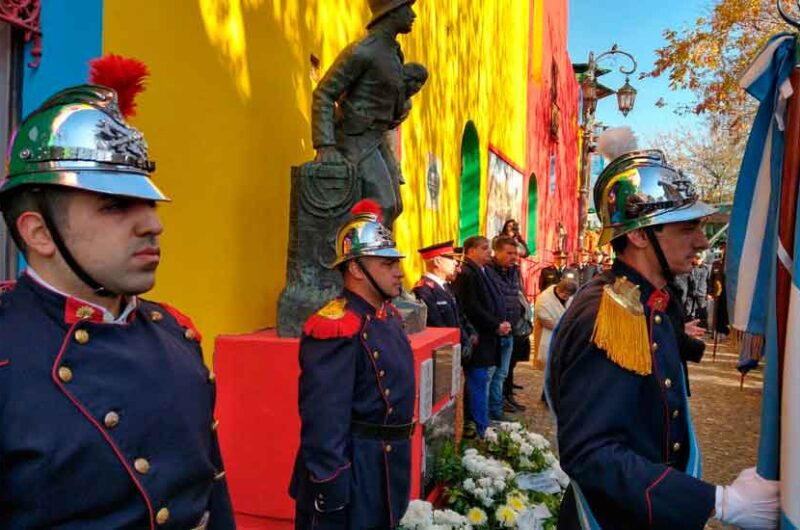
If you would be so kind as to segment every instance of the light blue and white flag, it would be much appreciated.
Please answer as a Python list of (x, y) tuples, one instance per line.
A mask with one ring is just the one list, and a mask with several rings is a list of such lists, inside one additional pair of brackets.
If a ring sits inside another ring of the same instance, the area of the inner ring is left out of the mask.
[[(741, 85), (760, 102), (740, 171), (731, 219), (727, 265), (730, 321), (733, 328), (745, 338), (739, 368), (744, 371), (756, 365), (762, 343), (766, 361), (758, 467), (758, 472), (764, 479), (781, 480), (782, 530), (800, 530), (800, 327), (796, 324), (800, 318), (800, 267), (800, 246), (795, 246), (796, 256), (787, 256), (778, 241), (779, 210), (784, 150), (783, 122), (787, 100), (793, 94), (789, 78), (796, 61), (796, 38), (789, 34), (778, 34), (770, 40), (743, 77)], [(785, 263), (793, 258), (795, 263), (787, 268), (793, 272), (787, 341), (785, 345), (783, 374), (780, 373), (780, 348), (777, 336), (777, 320), (788, 315), (777, 315), (776, 307), (777, 293), (776, 282), (778, 256)]]
[(746, 371), (755, 366), (760, 356), (763, 337), (767, 335), (767, 320), (768, 306), (774, 303), (777, 228), (782, 163), (784, 151), (783, 117), (791, 88), (788, 79), (795, 62), (795, 40), (793, 34), (783, 33), (772, 37), (742, 78), (739, 84), (761, 103), (754, 122), (743, 159), (733, 205), (726, 261), (730, 321), (735, 334), (743, 340), (740, 369)]

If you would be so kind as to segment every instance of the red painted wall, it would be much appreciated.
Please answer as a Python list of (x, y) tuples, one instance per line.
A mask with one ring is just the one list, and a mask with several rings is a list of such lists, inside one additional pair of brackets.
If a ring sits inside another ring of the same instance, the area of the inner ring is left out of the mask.
[[(537, 242), (534, 260), (538, 262), (532, 272), (535, 279), (539, 268), (552, 261), (552, 252), (556, 247), (558, 221), (563, 224), (568, 233), (567, 252), (575, 251), (577, 245), (579, 200), (578, 179), (579, 161), (578, 138), (578, 116), (579, 86), (572, 69), (572, 62), (567, 51), (568, 13), (568, 0), (532, 0), (532, 5), (543, 1), (544, 16), (536, 17), (536, 9), (531, 9), (531, 38), (535, 41), (537, 33), (541, 31), (541, 52), (537, 42), (531, 42), (528, 95), (527, 160), (528, 178), (535, 174), (538, 185), (538, 211), (536, 227), (523, 227), (529, 239)], [(560, 115), (558, 135), (551, 136), (551, 107), (553, 82), (557, 88), (557, 103)], [(554, 192), (550, 192), (550, 154), (552, 150), (556, 156), (556, 183)], [(537, 54), (541, 54), (540, 76), (535, 75)], [(553, 62), (557, 68), (557, 76), (553, 78)], [(533, 294), (535, 290), (529, 285), (528, 293)], [(543, 28), (535, 28), (539, 24), (543, 24)], [(527, 195), (525, 207), (527, 212)]]

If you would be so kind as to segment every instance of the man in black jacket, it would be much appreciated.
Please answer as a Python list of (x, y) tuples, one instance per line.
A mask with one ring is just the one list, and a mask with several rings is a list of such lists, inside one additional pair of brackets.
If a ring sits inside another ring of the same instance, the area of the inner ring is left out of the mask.
[(499, 338), (511, 334), (511, 325), (504, 317), (504, 304), (502, 296), (487, 275), (486, 266), (491, 262), (491, 253), (488, 239), (482, 236), (471, 236), (464, 241), (464, 251), (466, 258), (463, 269), (456, 279), (453, 286), (458, 302), (469, 321), (478, 331), (478, 341), (473, 350), (469, 364), (465, 367), (466, 387), (472, 419), (475, 423), (478, 435), (483, 436), (489, 422), (488, 416), (487, 397), (489, 370), (499, 363)]

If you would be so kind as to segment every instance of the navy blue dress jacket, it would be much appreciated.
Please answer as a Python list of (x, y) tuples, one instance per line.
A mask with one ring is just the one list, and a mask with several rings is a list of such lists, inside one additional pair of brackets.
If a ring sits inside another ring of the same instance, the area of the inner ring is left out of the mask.
[(46, 288), (24, 274), (14, 288), (0, 296), (0, 527), (6, 530), (78, 530), (231, 529), (235, 527), (216, 436), (213, 414), (215, 391), (214, 379), (203, 363), (198, 335), (187, 318), (168, 307), (142, 300), (124, 324), (103, 323), (99, 310)]
[[(558, 440), (562, 468), (581, 488), (600, 526), (605, 529), (703, 529), (714, 509), (716, 487), (684, 473), (689, 453), (689, 434), (684, 379), (675, 331), (669, 314), (653, 309), (652, 297), (665, 296), (664, 290), (658, 292), (635, 270), (617, 260), (610, 271), (595, 278), (578, 294), (562, 319), (552, 344), (550, 373), (548, 388), (558, 420)], [(652, 344), (652, 375), (643, 376), (615, 364), (591, 340), (604, 285), (614, 282), (617, 276), (624, 276), (639, 286)], [(562, 505), (559, 529), (576, 530), (580, 528), (575, 509), (575, 499), (570, 488)]]
[(321, 310), (306, 323), (300, 346), (299, 410), (302, 424), (300, 445), (290, 487), (290, 494), (296, 501), (296, 528), (309, 529), (365, 530), (395, 528), (408, 507), (411, 481), (411, 440), (385, 440), (355, 436), (351, 433), (353, 422), (383, 425), (404, 425), (413, 422), (415, 399), (415, 373), (413, 351), (396, 309), (388, 303), (378, 310), (354, 293), (344, 290), (341, 298), (333, 302), (341, 311)]
[(486, 272), (469, 259), (464, 264), (462, 271), (454, 281), (453, 288), (460, 307), (470, 323), (478, 333), (478, 342), (473, 348), (472, 354), (468, 364), (468, 368), (483, 368), (497, 365), (499, 361), (499, 337), (497, 331), (505, 316), (504, 306), (505, 302), (497, 286), (493, 285)]

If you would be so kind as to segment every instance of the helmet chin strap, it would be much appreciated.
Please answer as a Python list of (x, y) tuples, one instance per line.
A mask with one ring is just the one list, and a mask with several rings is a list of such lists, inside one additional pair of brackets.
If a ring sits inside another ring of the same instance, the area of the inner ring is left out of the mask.
[(652, 226), (649, 226), (644, 228), (645, 233), (652, 245), (664, 277), (668, 284), (674, 284), (675, 276), (670, 268), (662, 248), (657, 238), (654, 230)]
[(117, 294), (104, 287), (87, 273), (77, 262), (72, 254), (67, 247), (53, 219), (52, 210), (45, 194), (46, 192), (43, 190), (35, 194), (38, 208), (50, 233), (54, 243), (67, 264), (73, 272), (79, 279), (93, 290), (96, 295), (111, 298), (117, 296)]
[(363, 264), (360, 258), (356, 258), (355, 261), (359, 268), (364, 274), (373, 288), (379, 295), (385, 301), (391, 300), (393, 297), (387, 294), (378, 284), (374, 278), (369, 272)]

